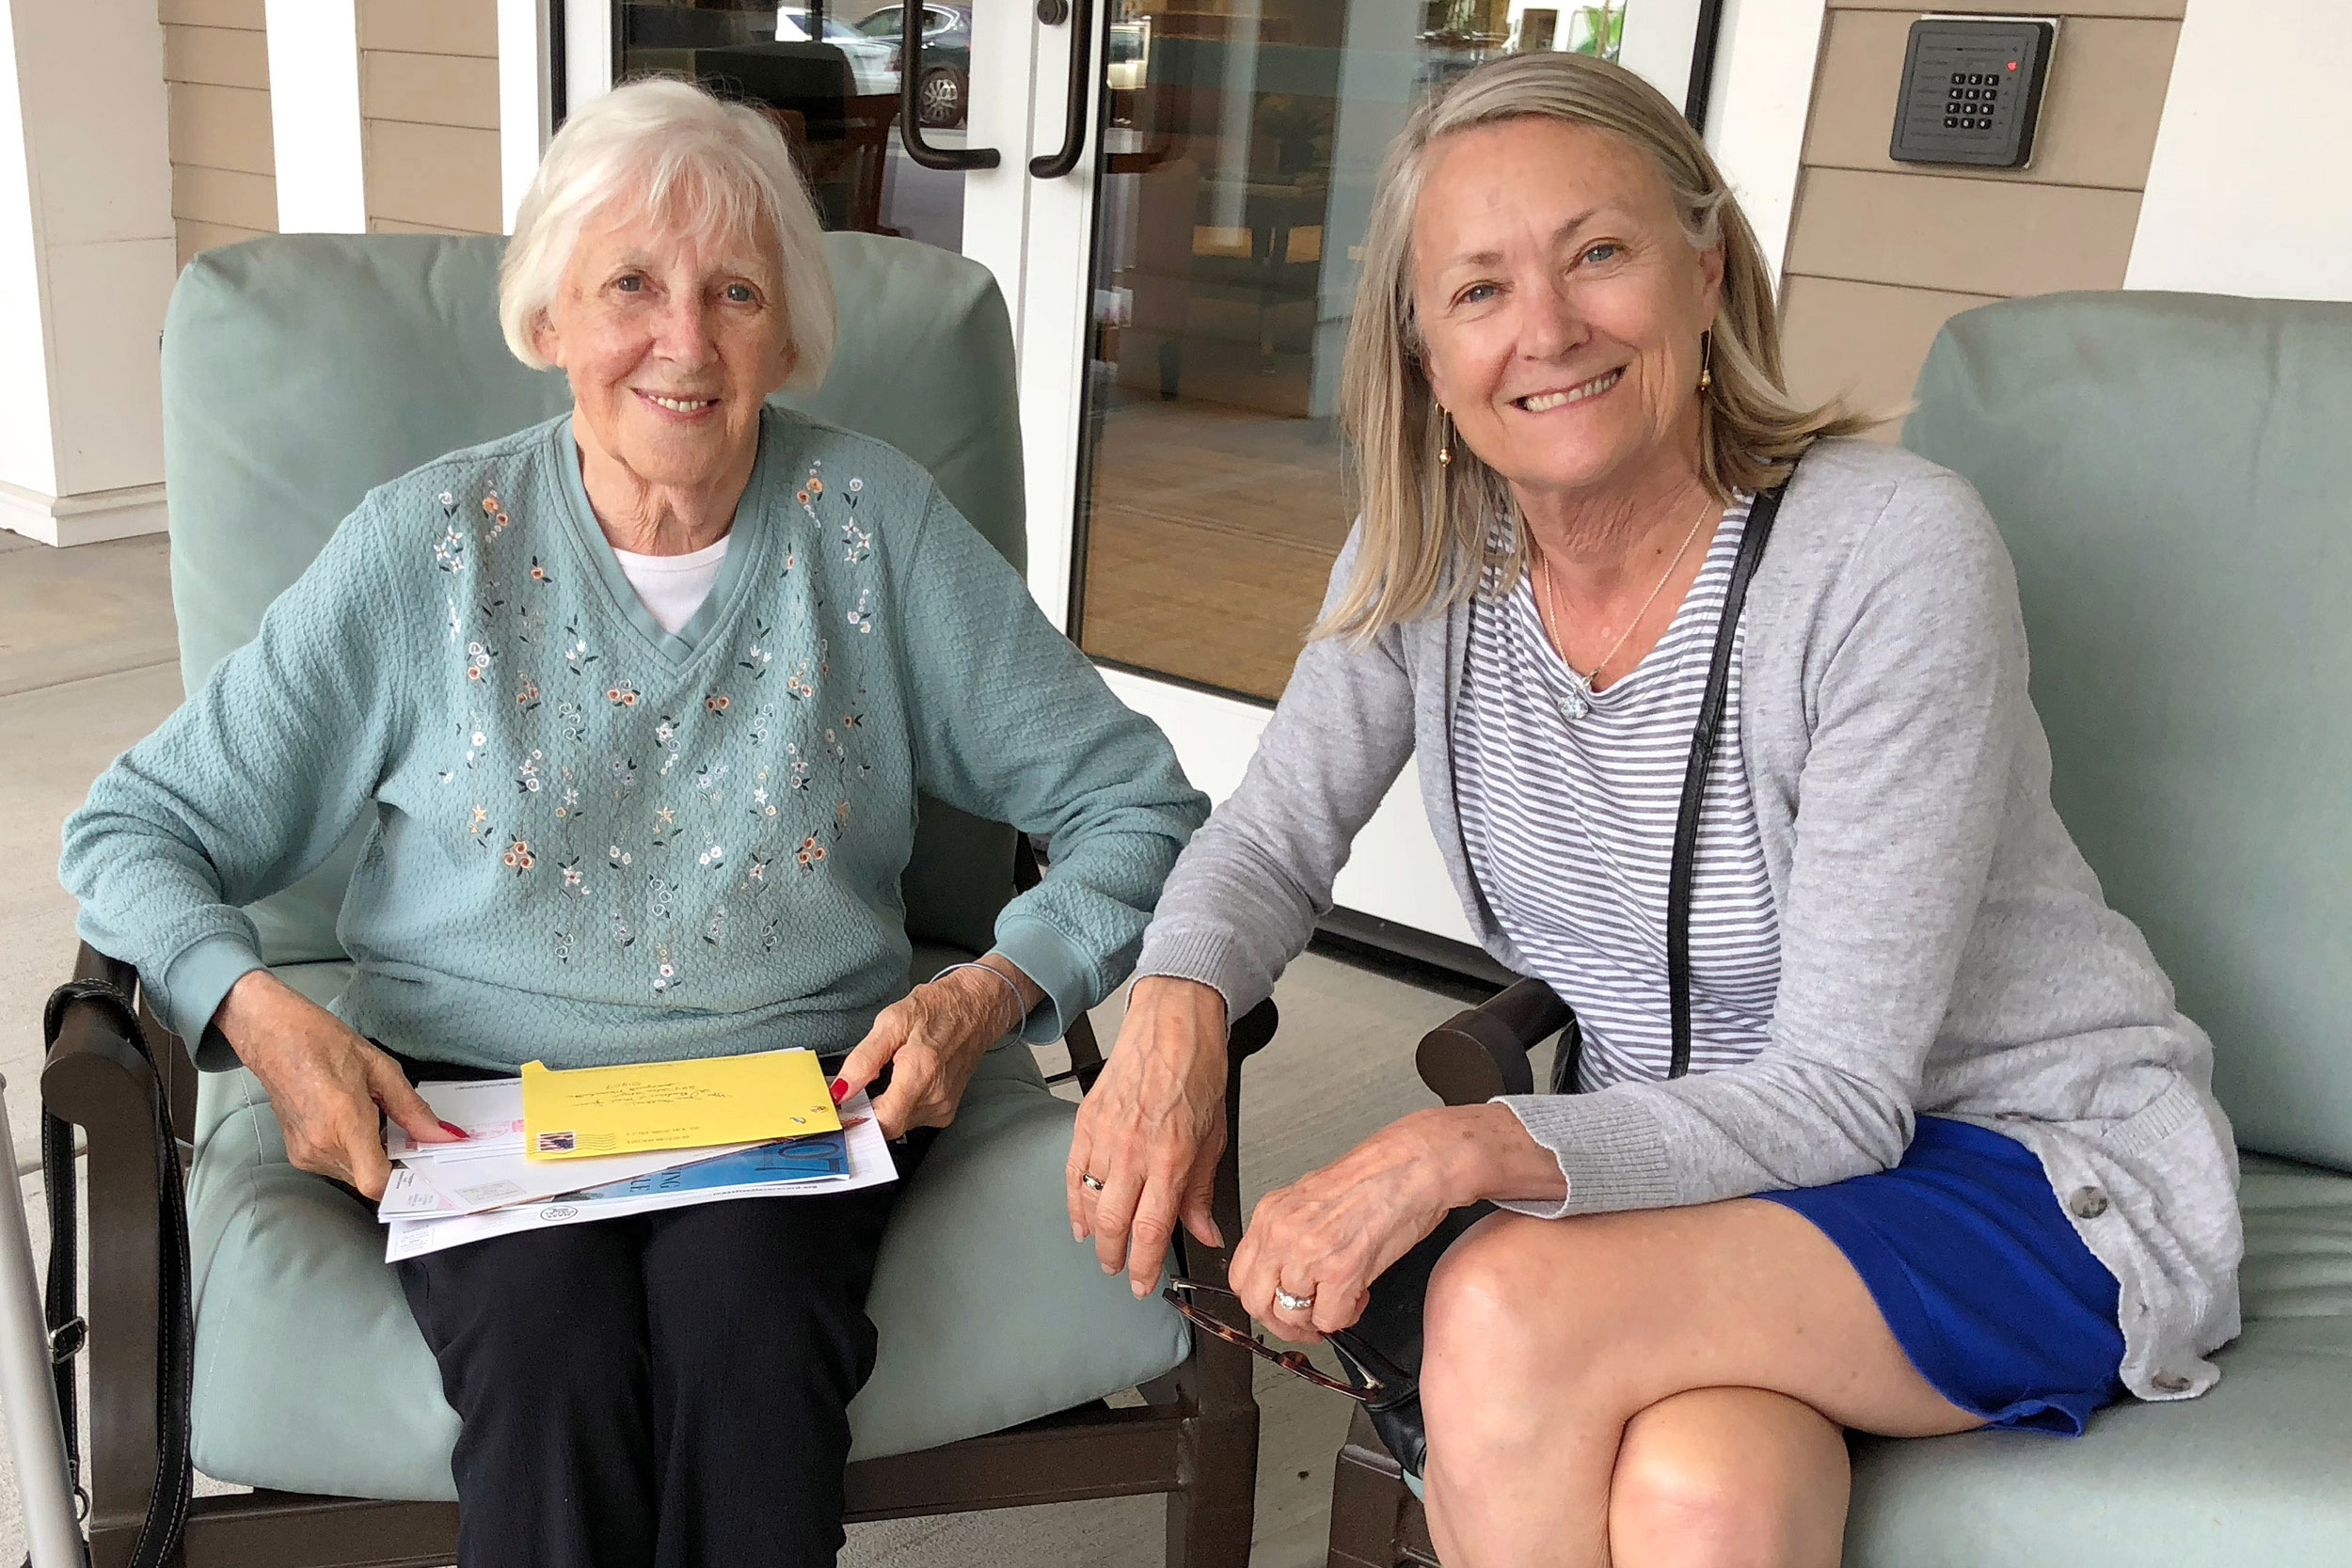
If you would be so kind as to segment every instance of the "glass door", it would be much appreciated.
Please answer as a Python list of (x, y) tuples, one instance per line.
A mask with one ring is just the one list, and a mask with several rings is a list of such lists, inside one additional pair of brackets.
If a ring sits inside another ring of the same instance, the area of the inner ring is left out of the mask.
[[(1354, 515), (1345, 454), (1334, 425), (1340, 372), (1376, 170), (1415, 102), (1482, 61), (1511, 51), (1568, 50), (1627, 60), (1684, 102), (1698, 0), (1623, 0), (1551, 6), (1521, 0), (1103, 0), (1109, 8), (1101, 86), (1104, 132), (1085, 243), (1089, 258), (1071, 545), (1070, 629), (1127, 700), (1168, 728), (1196, 782), (1218, 797), (1234, 786), (1303, 641)], [(1336, 894), (1343, 907), (1431, 935), (1468, 940), (1408, 770), (1363, 834)]]
[(1083, 283), (1092, 171), (1096, 0), (556, 0), (564, 103), (572, 106), (630, 75), (662, 72), (689, 77), (762, 108), (795, 146), (826, 227), (891, 234), (961, 252), (992, 269), (1012, 319), (1022, 378), (1033, 591), (1057, 626), (1068, 601), (1076, 367), (1083, 319), (1068, 303)]

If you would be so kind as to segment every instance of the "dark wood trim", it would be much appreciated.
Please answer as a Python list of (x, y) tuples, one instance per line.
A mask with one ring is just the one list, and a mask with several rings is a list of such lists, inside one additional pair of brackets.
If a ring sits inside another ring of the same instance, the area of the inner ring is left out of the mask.
[(1699, 0), (1684, 114), (1693, 130), (1704, 135), (1711, 100), (1712, 79), (1718, 59), (1724, 0)]
[(1334, 908), (1318, 922), (1310, 948), (1319, 954), (1474, 1005), (1483, 1003), (1518, 978), (1478, 947), (1426, 932), (1402, 923), (1344, 908)]
[(389, 1502), (259, 1491), (252, 1494), (197, 1498), (183, 1544), (184, 1568), (440, 1568), (455, 1560), (458, 1509), (449, 1502)]

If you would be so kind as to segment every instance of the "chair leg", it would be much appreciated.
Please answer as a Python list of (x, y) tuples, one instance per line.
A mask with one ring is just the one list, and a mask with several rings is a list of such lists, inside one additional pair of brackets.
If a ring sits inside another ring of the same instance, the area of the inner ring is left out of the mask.
[(1414, 1538), (1425, 1538), (1425, 1527), (1417, 1528), (1421, 1507), (1402, 1479), (1400, 1468), (1382, 1445), (1359, 1409), (1335, 1465), (1327, 1568), (1397, 1568), (1424, 1560), (1411, 1548)]
[(1189, 1428), (1184, 1466), (1191, 1485), (1167, 1497), (1167, 1568), (1248, 1568), (1251, 1553), (1259, 1434), (1258, 1413), (1253, 1405), (1246, 1411), (1198, 1420)]

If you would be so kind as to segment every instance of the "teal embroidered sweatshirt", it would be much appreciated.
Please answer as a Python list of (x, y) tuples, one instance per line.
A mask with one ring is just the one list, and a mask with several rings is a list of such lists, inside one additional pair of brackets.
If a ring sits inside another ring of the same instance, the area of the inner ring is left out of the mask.
[(672, 636), (638, 602), (589, 508), (567, 418), (440, 459), (373, 492), (199, 692), (101, 777), (64, 830), (63, 881), (82, 901), (81, 936), (138, 967), (172, 1029), (195, 1043), (230, 985), (262, 961), (245, 905), (292, 883), (364, 821), (366, 840), (337, 926), (357, 974), (336, 1010), (358, 1031), (420, 1058), (509, 1069), (531, 1058), (566, 1067), (797, 1046), (846, 1050), (904, 989), (910, 955), (899, 880), (911, 855), (918, 792), (1050, 839), (1050, 873), (998, 917), (996, 945), (1048, 992), (1026, 1033), (1046, 1039), (1123, 978), (1174, 857), (1207, 813), (1156, 727), (1123, 706), (920, 467), (887, 445), (771, 407), (720, 576), (697, 615)]

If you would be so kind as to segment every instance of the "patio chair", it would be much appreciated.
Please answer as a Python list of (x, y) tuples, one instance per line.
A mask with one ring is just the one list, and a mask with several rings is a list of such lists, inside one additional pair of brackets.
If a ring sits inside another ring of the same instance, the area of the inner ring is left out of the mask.
[[(184, 1528), (188, 1568), (390, 1568), (453, 1561), (457, 1520), (448, 1457), (456, 1424), (365, 1208), (290, 1165), (264, 1094), (244, 1070), (199, 1074), (177, 1038), (93, 999), (66, 1006), (41, 1077), (46, 1110), (87, 1131), (90, 1545), (96, 1568), (127, 1562), (154, 1496), (170, 1507), (189, 1451), (203, 1473), (258, 1490), (195, 1500)], [(1129, 1495), (1168, 1495), (1167, 1560), (1195, 1568), (1241, 1568), (1249, 1554), (1258, 1421), (1248, 1355), (1191, 1330), (1158, 1298), (1137, 1302), (1069, 1238), (1061, 1186), (1073, 1106), (1051, 1094), (1028, 1048), (1012, 1043), (987, 1056), (956, 1119), (909, 1184), (884, 1243), (869, 1308), (881, 1330), (880, 1365), (853, 1407), (849, 1517), (865, 1520)], [(170, 304), (164, 364), (174, 595), (188, 686), (240, 642), (366, 489), (441, 452), (522, 427), (569, 405), (564, 381), (512, 360), (495, 321), (495, 238), (267, 237), (199, 257)], [(1016, 567), (1023, 562), (1022, 470), (1009, 318), (988, 272), (964, 259), (905, 241), (835, 233), (826, 239), (840, 300), (841, 347), (826, 384), (801, 406), (905, 449)], [(925, 801), (904, 889), (917, 975), (984, 949), (1025, 849), (1012, 831)], [(332, 997), (350, 971), (334, 928), (357, 839), (319, 871), (253, 911), (272, 967), (313, 999)], [(191, 1148), (183, 1234), (157, 1176), (156, 1101)], [(193, 1367), (163, 1354), (179, 1256), (193, 1259)], [(1270, 1006), (1233, 1028), (1234, 1106), (1241, 1063), (1273, 1034)], [(1217, 1177), (1216, 1212), (1228, 1236), (1240, 1234), (1236, 1162), (1230, 1149)], [(86, 946), (77, 970), (135, 995), (136, 974)], [(1083, 1020), (1068, 1039), (1075, 1080), (1090, 1085), (1101, 1057)], [(1225, 1254), (1191, 1246), (1184, 1268), (1220, 1280)]]
[[(2216, 1090), (2233, 1118), (2242, 1155), (2244, 1334), (2218, 1356), (2222, 1382), (2193, 1402), (2111, 1406), (2074, 1443), (2007, 1431), (1919, 1440), (1856, 1439), (1846, 1568), (2236, 1568), (2352, 1563), (2352, 965), (2346, 962), (2352, 847), (2352, 643), (2344, 623), (2352, 596), (2352, 451), (2343, 433), (2352, 396), (2352, 306), (2116, 293), (2009, 301), (1963, 313), (1943, 329), (1921, 373), (1905, 444), (1968, 477), (1984, 497), (2015, 559), (2033, 659), (2032, 691), (2052, 743), (2055, 801), (2117, 909), (2137, 922), (2217, 1051)], [(1435, 1563), (1425, 1520), (1404, 1479), (1360, 1416), (1337, 1465), (1328, 1563), (1337, 1568)], [(1530, 1049), (1552, 1028), (1524, 983), (1424, 1042), (1423, 1077), (1450, 1104), (1527, 1090)]]

